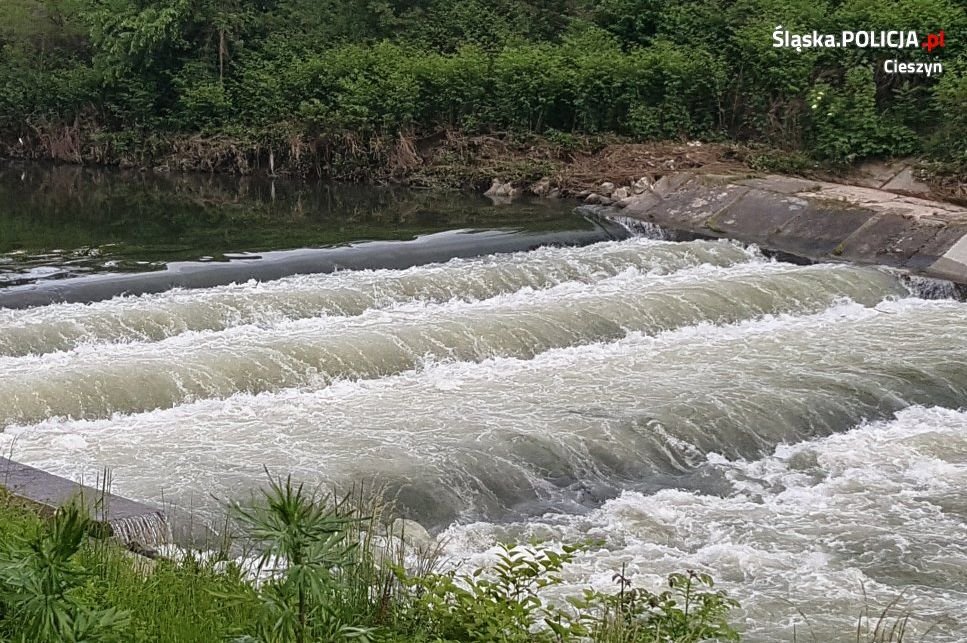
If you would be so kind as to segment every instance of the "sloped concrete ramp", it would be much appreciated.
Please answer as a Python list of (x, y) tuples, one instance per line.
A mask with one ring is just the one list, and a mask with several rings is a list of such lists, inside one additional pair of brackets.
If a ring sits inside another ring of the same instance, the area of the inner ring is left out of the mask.
[(156, 508), (101, 491), (14, 461), (0, 457), (0, 485), (17, 498), (37, 507), (41, 514), (51, 515), (60, 507), (76, 500), (86, 505), (95, 520), (109, 528), (112, 536), (128, 546), (155, 547), (170, 541), (171, 533), (164, 514)]
[(814, 260), (845, 260), (861, 263), (888, 265), (926, 276), (967, 284), (967, 209), (959, 206), (875, 189), (780, 176), (770, 176), (753, 178), (706, 175), (693, 175), (676, 180), (677, 189), (663, 194), (655, 191), (631, 198), (625, 205), (622, 215), (651, 222), (666, 228), (714, 237), (727, 237), (758, 244), (767, 249)]

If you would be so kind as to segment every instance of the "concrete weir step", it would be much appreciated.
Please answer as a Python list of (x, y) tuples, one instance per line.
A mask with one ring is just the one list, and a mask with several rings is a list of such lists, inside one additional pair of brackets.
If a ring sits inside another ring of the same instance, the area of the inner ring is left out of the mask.
[(112, 536), (123, 544), (130, 547), (153, 548), (171, 541), (171, 531), (163, 512), (156, 508), (87, 486), (72, 481), (8, 459), (0, 456), (0, 485), (15, 497), (37, 507), (42, 514), (53, 514), (58, 508), (75, 500), (79, 500), (85, 504), (96, 521), (109, 529)]
[(967, 207), (869, 188), (775, 175), (762, 177), (722, 176), (681, 173), (676, 182), (677, 187), (664, 194), (647, 193), (629, 200), (621, 211), (623, 217), (638, 219), (668, 230), (731, 238), (806, 259), (825, 261), (848, 261), (889, 266), (920, 275), (967, 286)]

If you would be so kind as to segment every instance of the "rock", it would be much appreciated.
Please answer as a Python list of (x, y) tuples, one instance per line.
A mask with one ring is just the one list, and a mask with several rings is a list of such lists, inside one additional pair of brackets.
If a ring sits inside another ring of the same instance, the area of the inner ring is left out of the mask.
[(592, 193), (590, 190), (582, 190), (575, 195), (579, 199), (585, 199), (589, 197)]
[(619, 207), (619, 208), (623, 209), (638, 201), (634, 196), (629, 196), (615, 203), (615, 207)]
[(561, 191), (556, 188), (552, 188), (545, 197), (551, 199), (557, 199), (561, 197)]
[(513, 186), (511, 182), (502, 183), (499, 179), (494, 178), (491, 186), (484, 194), (496, 205), (509, 204), (514, 198), (521, 196), (522, 190)]
[(616, 201), (620, 201), (630, 196), (632, 191), (627, 187), (620, 187), (613, 191), (610, 197)]
[(603, 182), (599, 187), (598, 191), (601, 195), (606, 197), (610, 197), (612, 193), (615, 189), (615, 184), (611, 182)]
[(494, 178), (491, 186), (484, 194), (489, 197), (514, 197), (519, 195), (521, 191), (513, 186), (511, 182), (502, 183), (499, 179)]
[(602, 196), (599, 201), (600, 206), (601, 205), (606, 205), (604, 206), (612, 205), (614, 202), (613, 198)]
[(550, 179), (545, 177), (530, 187), (530, 191), (535, 195), (539, 197), (547, 198), (552, 189)]
[(399, 538), (404, 544), (415, 547), (425, 547), (433, 543), (433, 539), (425, 528), (419, 523), (415, 521), (406, 519), (399, 518), (394, 520), (390, 528), (390, 533), (392, 537)]
[(599, 204), (603, 201), (601, 200), (606, 198), (599, 194), (595, 193), (590, 193), (585, 199), (585, 203), (590, 204)]
[(500, 180), (496, 178), (493, 178), (491, 187), (483, 195), (490, 197), (494, 196), (498, 196), (498, 192), (501, 188), (502, 184)]
[(651, 190), (652, 183), (649, 177), (642, 177), (636, 181), (632, 185), (632, 192), (635, 194), (642, 194), (646, 192)]

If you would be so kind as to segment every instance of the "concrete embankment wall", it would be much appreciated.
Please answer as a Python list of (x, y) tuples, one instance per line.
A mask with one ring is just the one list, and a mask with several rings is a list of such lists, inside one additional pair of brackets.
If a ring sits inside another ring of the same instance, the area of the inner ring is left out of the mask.
[(108, 528), (111, 535), (125, 545), (152, 548), (170, 541), (170, 529), (163, 513), (158, 509), (93, 488), (81, 485), (64, 478), (0, 457), (0, 485), (15, 497), (37, 508), (41, 514), (51, 514), (64, 505), (77, 500), (85, 505), (93, 518)]
[(886, 191), (780, 176), (749, 178), (684, 174), (665, 177), (649, 191), (626, 200), (621, 214), (672, 229), (715, 237), (725, 237), (758, 244), (766, 249), (817, 260), (845, 260), (860, 263), (888, 265), (926, 276), (967, 284), (967, 209), (950, 204), (905, 196)]

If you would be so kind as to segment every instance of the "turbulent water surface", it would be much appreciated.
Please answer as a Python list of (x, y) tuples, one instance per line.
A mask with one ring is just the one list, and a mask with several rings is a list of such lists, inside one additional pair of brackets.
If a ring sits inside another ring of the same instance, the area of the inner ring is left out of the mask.
[(857, 617), (885, 606), (902, 591), (914, 618), (910, 627), (930, 641), (962, 641), (967, 628), (967, 420), (967, 305), (951, 299), (921, 299), (888, 270), (844, 265), (797, 266), (769, 261), (753, 248), (713, 241), (674, 242), (640, 238), (465, 258), (402, 269), (355, 270), (39, 307), (0, 313), (0, 448), (27, 464), (90, 483), (108, 466), (119, 494), (219, 516), (218, 498), (240, 497), (262, 481), (264, 467), (314, 482), (386, 484), (407, 514), (446, 536), (449, 554), (470, 564), (485, 560), (495, 542), (536, 537), (565, 542), (593, 538), (602, 542), (568, 570), (562, 596), (589, 585), (605, 588), (623, 564), (636, 582), (651, 586), (673, 570), (698, 569), (711, 572), (743, 605), (738, 621), (751, 641), (798, 640), (854, 641)]

